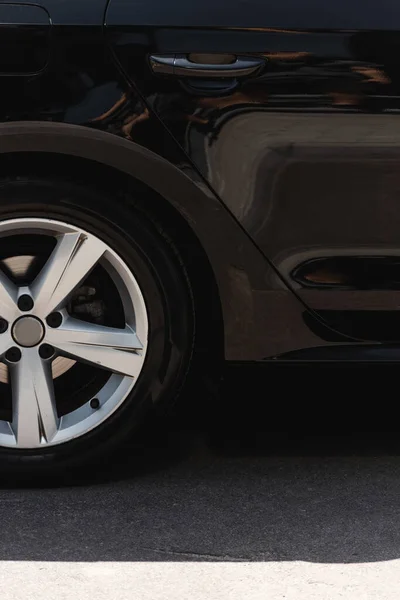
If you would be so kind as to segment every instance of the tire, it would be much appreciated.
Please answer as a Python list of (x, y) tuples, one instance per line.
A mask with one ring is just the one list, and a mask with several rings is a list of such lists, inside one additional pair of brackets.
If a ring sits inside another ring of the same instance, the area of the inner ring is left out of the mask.
[[(95, 427), (61, 443), (23, 448), (0, 445), (0, 471), (18, 477), (33, 478), (64, 473), (68, 470), (95, 464), (99, 466), (112, 451), (139, 430), (146, 416), (157, 406), (169, 406), (174, 400), (184, 383), (190, 367), (195, 341), (195, 323), (194, 306), (191, 289), (185, 269), (176, 249), (154, 216), (149, 214), (140, 203), (131, 199), (115, 201), (107, 192), (62, 180), (43, 180), (29, 177), (0, 182), (0, 227), (12, 219), (49, 219), (83, 230), (105, 243), (124, 263), (136, 280), (144, 301), (148, 323), (148, 343), (143, 365), (133, 388), (118, 407)], [(9, 368), (12, 382), (13, 366)]]

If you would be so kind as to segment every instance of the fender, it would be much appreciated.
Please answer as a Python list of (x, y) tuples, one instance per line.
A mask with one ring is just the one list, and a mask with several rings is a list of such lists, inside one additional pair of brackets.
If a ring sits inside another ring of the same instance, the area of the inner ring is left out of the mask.
[[(198, 239), (207, 256), (217, 284), (223, 313), (225, 340), (225, 355), (228, 360), (259, 360), (286, 348), (290, 341), (286, 340), (285, 348), (275, 348), (277, 337), (270, 341), (258, 325), (262, 312), (271, 310), (271, 304), (282, 305), (282, 294), (290, 305), (290, 313), (300, 321), (303, 307), (275, 276), (264, 257), (226, 209), (193, 171), (193, 179), (163, 158), (142, 146), (109, 133), (77, 125), (31, 121), (0, 124), (0, 154), (23, 152), (42, 152), (64, 154), (99, 162), (131, 176), (156, 192), (174, 207), (185, 220)], [(259, 301), (259, 294), (266, 294), (270, 304)], [(307, 339), (306, 345), (315, 345), (319, 338)], [(276, 315), (276, 307), (272, 314)]]

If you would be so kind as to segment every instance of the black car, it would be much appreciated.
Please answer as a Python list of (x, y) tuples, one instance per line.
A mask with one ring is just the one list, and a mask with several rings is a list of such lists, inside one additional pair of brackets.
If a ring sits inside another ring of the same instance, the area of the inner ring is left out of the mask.
[(400, 6), (397, 0), (382, 0), (377, 7), (368, 2), (297, 0), (216, 0), (191, 3), (180, 0), (39, 0), (36, 4), (0, 2), (0, 262), (0, 470), (37, 475), (97, 459), (133, 433), (156, 407), (165, 408), (194, 380), (199, 390), (217, 381), (224, 361), (400, 360)]

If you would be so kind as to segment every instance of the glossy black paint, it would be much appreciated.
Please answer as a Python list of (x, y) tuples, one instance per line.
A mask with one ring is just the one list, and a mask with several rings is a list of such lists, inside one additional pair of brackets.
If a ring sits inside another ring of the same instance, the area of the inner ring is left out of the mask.
[[(396, 282), (400, 272), (395, 269), (384, 284), (338, 289), (336, 283), (329, 285), (333, 273), (326, 272), (326, 285), (312, 287), (300, 283), (292, 275), (302, 264), (317, 259), (361, 256), (366, 260), (378, 256), (396, 257), (400, 246), (397, 200), (399, 145), (398, 116), (400, 95), (399, 80), (400, 9), (395, 2), (387, 2), (377, 16), (375, 6), (340, 2), (327, 9), (323, 3), (287, 1), (273, 4), (258, 2), (236, 3), (226, 12), (218, 1), (193, 10), (176, 5), (178, 18), (159, 11), (153, 28), (148, 27), (149, 9), (134, 1), (131, 14), (140, 6), (141, 21), (132, 18), (131, 26), (119, 18), (128, 6), (124, 0), (111, 0), (106, 17), (111, 39), (121, 63), (132, 72), (146, 97), (215, 191), (277, 270), (285, 282), (302, 301), (331, 327), (351, 338), (386, 340), (388, 327), (349, 327), (349, 320), (367, 323), (381, 319), (393, 327), (392, 337), (399, 340), (400, 334), (393, 308), (400, 300)], [(236, 91), (211, 98), (205, 87), (202, 94), (182, 88), (182, 81), (163, 80), (154, 90), (154, 79), (137, 67), (136, 55), (173, 52), (246, 53), (266, 60), (265, 69), (257, 77), (249, 78)], [(365, 319), (358, 311), (386, 311), (383, 317)], [(360, 260), (360, 273), (355, 275), (356, 281), (363, 281), (363, 268)]]
[[(399, 272), (381, 278), (379, 286), (354, 285), (351, 289), (338, 289), (328, 271), (323, 286), (309, 287), (292, 275), (303, 265), (320, 258), (400, 256), (400, 212), (397, 205), (400, 182), (400, 79), (400, 8), (394, 0), (381, 3), (379, 13), (372, 4), (363, 3), (363, 9), (341, 1), (328, 9), (319, 1), (266, 3), (262, 0), (202, 3), (195, 6), (176, 0), (166, 3), (145, 0), (67, 0), (44, 0), (38, 8), (22, 2), (0, 3), (0, 40), (32, 47), (32, 33), (45, 42), (46, 65), (31, 70), (22, 56), (12, 74), (4, 67), (0, 74), (5, 92), (0, 101), (0, 169), (5, 155), (19, 153), (21, 170), (30, 152), (47, 161), (49, 153), (100, 163), (133, 178), (180, 214), (203, 248), (216, 282), (223, 315), (226, 359), (257, 360), (285, 356), (297, 359), (310, 348), (329, 347), (344, 343), (354, 348), (352, 356), (376, 358), (380, 350), (358, 353), (359, 341), (386, 342), (388, 329), (393, 331), (390, 341), (399, 341), (397, 309), (400, 305)], [(149, 67), (151, 54), (186, 54), (193, 53), (248, 55), (266, 62), (262, 71), (243, 81), (224, 80), (217, 94), (208, 81), (156, 76)], [(38, 13), (50, 15), (38, 23), (32, 22)], [(363, 280), (356, 271), (354, 281)]]

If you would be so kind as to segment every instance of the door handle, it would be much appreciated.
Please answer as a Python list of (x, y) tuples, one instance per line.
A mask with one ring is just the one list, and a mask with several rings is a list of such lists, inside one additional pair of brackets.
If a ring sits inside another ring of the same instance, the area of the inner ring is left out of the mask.
[(249, 77), (259, 72), (265, 64), (265, 60), (251, 57), (233, 57), (233, 61), (229, 63), (223, 62), (212, 63), (191, 61), (186, 55), (174, 54), (176, 55), (154, 55), (150, 56), (150, 64), (152, 71), (156, 74), (178, 77), (212, 79), (229, 78), (233, 79)]

